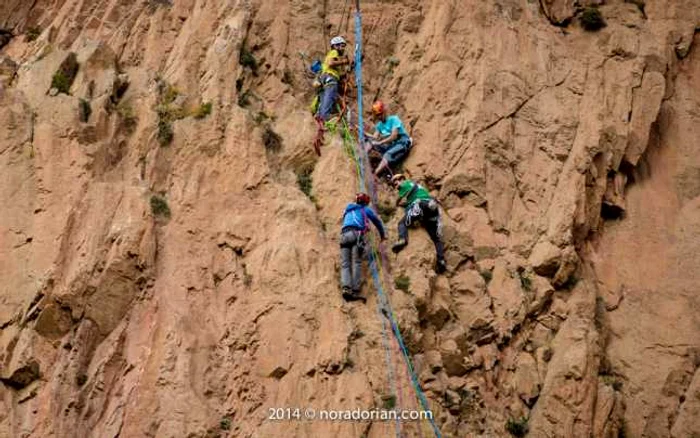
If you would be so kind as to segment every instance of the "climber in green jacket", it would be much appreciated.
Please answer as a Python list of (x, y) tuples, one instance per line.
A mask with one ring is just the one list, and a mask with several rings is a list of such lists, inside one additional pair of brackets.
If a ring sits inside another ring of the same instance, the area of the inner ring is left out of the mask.
[(400, 221), (398, 226), (399, 240), (392, 247), (392, 252), (397, 253), (404, 249), (408, 243), (408, 227), (418, 222), (425, 228), (434, 244), (436, 249), (437, 258), (435, 267), (436, 273), (443, 273), (446, 269), (446, 263), (444, 257), (444, 248), (441, 238), (441, 232), (442, 226), (439, 213), (438, 203), (424, 187), (408, 179), (402, 174), (397, 174), (392, 177), (392, 183), (399, 193), (398, 205), (405, 205), (405, 215)]

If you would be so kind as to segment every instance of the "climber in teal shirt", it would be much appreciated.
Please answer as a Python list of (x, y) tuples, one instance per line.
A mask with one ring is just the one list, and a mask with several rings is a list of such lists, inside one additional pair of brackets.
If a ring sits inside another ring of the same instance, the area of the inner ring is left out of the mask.
[(375, 133), (371, 135), (365, 134), (371, 141), (365, 146), (368, 153), (372, 148), (382, 154), (382, 159), (374, 173), (377, 177), (386, 169), (393, 167), (403, 161), (408, 154), (412, 145), (412, 141), (407, 132), (404, 125), (397, 115), (387, 115), (386, 108), (382, 101), (377, 101), (372, 106), (372, 115), (374, 120), (378, 120)]

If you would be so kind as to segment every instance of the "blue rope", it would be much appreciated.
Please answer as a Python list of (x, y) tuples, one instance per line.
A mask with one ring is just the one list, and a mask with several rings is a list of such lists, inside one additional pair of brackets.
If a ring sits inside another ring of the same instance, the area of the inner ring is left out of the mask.
[[(377, 205), (377, 193), (373, 177), (366, 178), (365, 171), (365, 165), (369, 166), (369, 161), (364, 145), (363, 96), (362, 67), (362, 23), (359, 5), (359, 0), (356, 0), (355, 29), (355, 71), (357, 91), (358, 119), (358, 134), (357, 149), (358, 155), (360, 191), (365, 192), (367, 184), (369, 185), (374, 204)], [(384, 292), (381, 281), (374, 251), (368, 251), (368, 257), (372, 275), (379, 299), (378, 310), (381, 314), (383, 308), (392, 330), (396, 338), (405, 361), (414, 387), (420, 402), (425, 412), (430, 410), (426, 396), (420, 387), (420, 383), (412, 365), (409, 353), (394, 317), (388, 297)], [(433, 418), (429, 418), (432, 427), (436, 437), (441, 438), (441, 434)], [(381, 315), (385, 345), (387, 345), (386, 332), (386, 321)], [(389, 365), (389, 378), (395, 395), (393, 374)], [(397, 436), (400, 436), (400, 425), (397, 419)], [(387, 347), (387, 358), (390, 359), (390, 353)]]
[(357, 92), (358, 118), (358, 157), (360, 157), (360, 191), (365, 193), (366, 189), (365, 164), (368, 159), (364, 144), (364, 131), (363, 108), (363, 93), (362, 70), (362, 30), (361, 15), (359, 9), (359, 1), (355, 17), (355, 71)]
[[(377, 310), (378, 316), (382, 322), (382, 332), (383, 344), (385, 352), (385, 357), (388, 373), (388, 379), (390, 383), (390, 390), (394, 398), (397, 391), (397, 387), (392, 368), (392, 358), (389, 340), (386, 320), (382, 316), (383, 303), (379, 301), (377, 303)], [(397, 417), (395, 422), (396, 436), (397, 438), (401, 438), (401, 426), (399, 418)], [(375, 277), (375, 285), (377, 284), (377, 280)], [(373, 258), (370, 254), (370, 260)]]
[[(363, 95), (362, 72), (362, 33), (361, 16), (358, 3), (358, 9), (355, 15), (355, 70), (357, 91), (358, 107), (358, 140), (357, 144), (360, 192), (365, 192), (365, 168), (366, 152), (364, 148), (364, 128), (362, 99)], [(378, 302), (377, 307), (378, 316), (382, 321), (382, 334), (391, 393), (395, 398), (396, 390), (396, 383), (393, 375), (391, 355), (391, 351), (387, 333), (386, 321), (381, 317), (382, 313), (382, 303)], [(401, 426), (400, 421), (397, 416), (395, 427), (397, 438), (401, 438)]]
[[(416, 392), (424, 411), (429, 411), (430, 409), (425, 393), (421, 389), (419, 381), (412, 364), (409, 353), (394, 317), (393, 312), (388, 297), (384, 292), (380, 280), (375, 257), (373, 252), (369, 252), (368, 256), (371, 270), (377, 292), (379, 296), (382, 305), (386, 310), (385, 316), (389, 320), (392, 331), (398, 342)], [(429, 418), (432, 427), (436, 437), (441, 438), (441, 434), (433, 418)]]

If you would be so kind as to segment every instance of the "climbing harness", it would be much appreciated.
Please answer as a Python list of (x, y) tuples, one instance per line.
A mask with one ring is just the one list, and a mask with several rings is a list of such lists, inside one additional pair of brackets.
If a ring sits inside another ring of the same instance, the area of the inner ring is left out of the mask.
[(325, 131), (336, 132), (337, 122), (330, 122), (333, 120), (342, 121), (347, 111), (347, 104), (346, 99), (350, 87), (347, 79), (340, 81), (343, 90), (339, 90), (337, 102), (336, 106), (337, 110), (337, 114), (334, 114), (329, 121), (324, 121), (318, 116), (314, 116), (317, 126), (317, 131), (313, 143), (313, 147), (317, 155), (321, 156), (321, 148), (325, 143)]

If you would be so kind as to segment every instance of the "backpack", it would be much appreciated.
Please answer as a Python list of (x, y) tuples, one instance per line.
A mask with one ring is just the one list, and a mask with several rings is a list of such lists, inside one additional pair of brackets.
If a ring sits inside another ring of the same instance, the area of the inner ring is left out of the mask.
[(316, 93), (310, 105), (309, 104), (309, 109), (312, 115), (315, 115), (318, 111), (320, 103), (319, 92), (322, 88), (322, 84), (320, 80), (320, 76), (322, 71), (322, 62), (316, 58), (309, 67), (309, 72), (313, 77), (312, 87), (316, 90)]
[(360, 205), (346, 211), (343, 216), (343, 221), (347, 214), (356, 210), (359, 208), (361, 211), (364, 222), (364, 230), (354, 230), (350, 232), (341, 233), (340, 242), (340, 247), (350, 247), (353, 245), (357, 245), (360, 251), (364, 251), (365, 245), (364, 235), (368, 232), (369, 228), (368, 221), (366, 214), (364, 210), (364, 206)]
[(313, 88), (318, 90), (322, 87), (322, 83), (320, 78), (322, 71), (322, 62), (317, 59), (309, 66), (309, 71), (313, 76), (313, 80), (312, 84)]
[(320, 60), (316, 59), (309, 67), (310, 72), (314, 74), (314, 75), (318, 75), (321, 72), (322, 68), (322, 63)]

